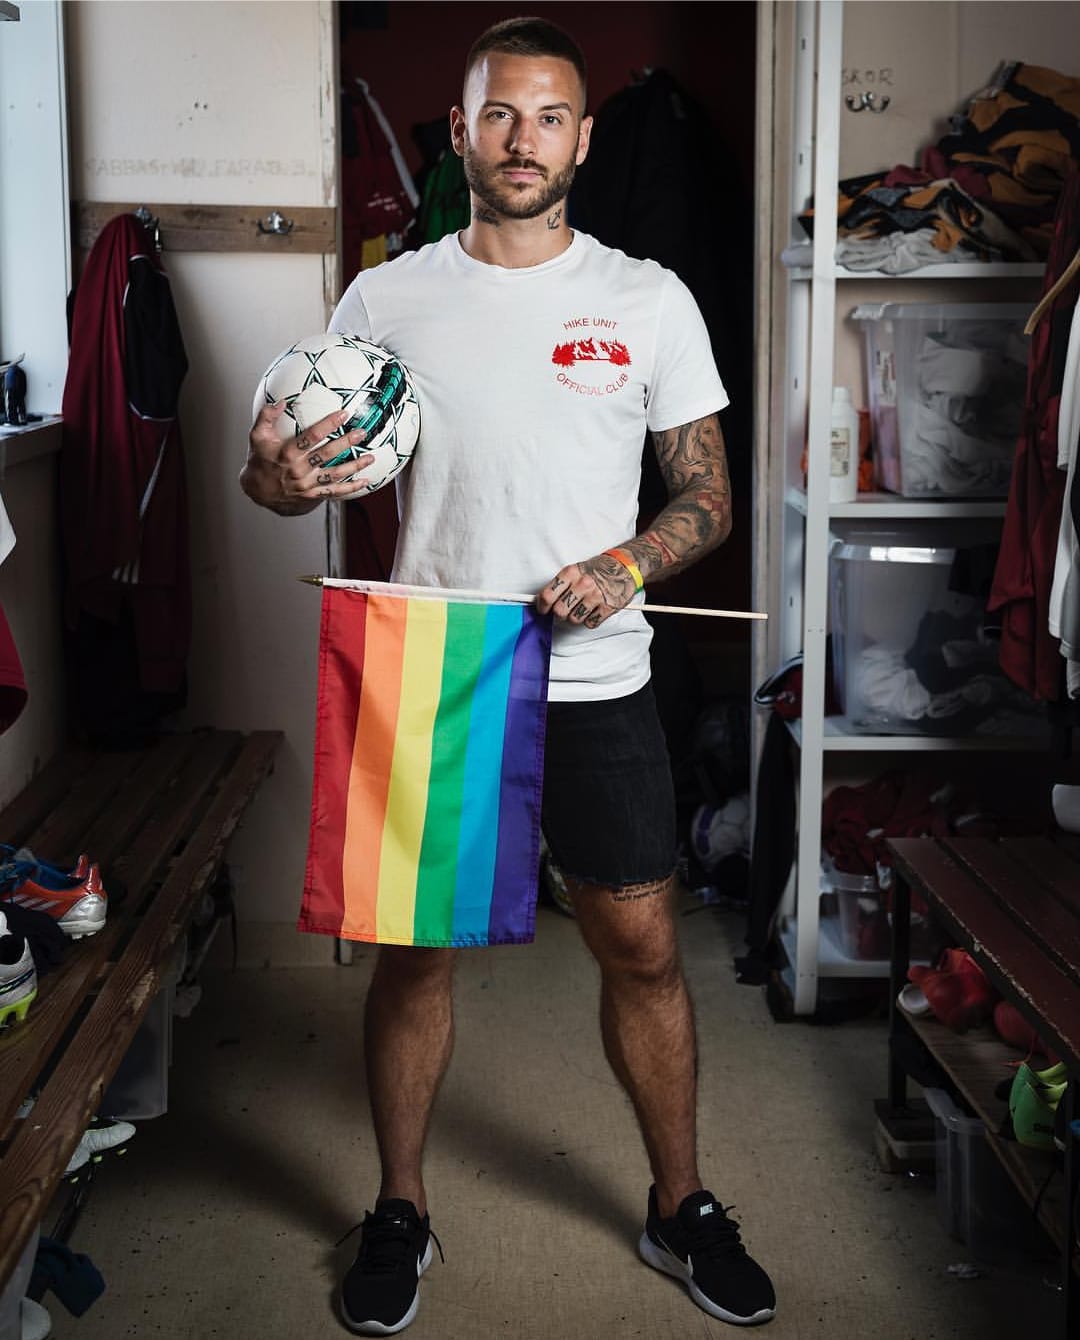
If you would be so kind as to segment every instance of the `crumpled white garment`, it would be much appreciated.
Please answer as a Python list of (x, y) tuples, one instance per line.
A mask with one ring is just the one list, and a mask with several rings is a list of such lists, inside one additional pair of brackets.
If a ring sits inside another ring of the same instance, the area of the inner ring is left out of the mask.
[(932, 694), (919, 680), (914, 670), (905, 664), (905, 654), (877, 646), (866, 647), (854, 666), (855, 696), (864, 711), (889, 717), (897, 721), (916, 722), (925, 719), (939, 720), (954, 716), (971, 707), (988, 706), (1001, 696), (1002, 686), (996, 678), (977, 674), (964, 684), (947, 692)]
[(972, 261), (972, 255), (956, 248), (949, 252), (943, 252), (933, 245), (934, 229), (928, 228), (907, 233), (897, 232), (880, 237), (839, 239), (835, 251), (835, 263), (851, 270), (877, 270), (891, 274), (903, 273), (929, 265)]

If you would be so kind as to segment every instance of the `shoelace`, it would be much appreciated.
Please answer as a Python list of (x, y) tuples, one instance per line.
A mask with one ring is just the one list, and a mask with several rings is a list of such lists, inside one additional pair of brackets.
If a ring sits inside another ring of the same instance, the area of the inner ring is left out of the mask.
[[(397, 1269), (412, 1247), (412, 1231), (405, 1216), (378, 1217), (369, 1211), (361, 1222), (352, 1227), (335, 1244), (335, 1248), (341, 1245), (358, 1230), (363, 1230), (362, 1242), (358, 1258), (369, 1273), (389, 1273)], [(438, 1248), (441, 1261), (445, 1264), (445, 1256), (438, 1236), (429, 1226), (428, 1232)]]
[(692, 1229), (687, 1229), (684, 1223), (689, 1250), (694, 1258), (711, 1257), (726, 1257), (745, 1254), (747, 1248), (741, 1243), (739, 1225), (727, 1215), (735, 1206), (724, 1206), (717, 1204), (717, 1211), (698, 1220)]

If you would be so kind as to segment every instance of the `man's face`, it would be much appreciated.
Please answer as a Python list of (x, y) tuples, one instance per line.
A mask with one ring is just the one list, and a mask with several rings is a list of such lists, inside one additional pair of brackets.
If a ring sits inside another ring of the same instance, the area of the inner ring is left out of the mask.
[(530, 219), (544, 214), (567, 195), (577, 166), (585, 159), (593, 119), (582, 119), (583, 93), (576, 69), (565, 59), (488, 53), (472, 68), (464, 92), (464, 106), (452, 109), (451, 126), (454, 149), (463, 157), (466, 180), (475, 197), (499, 214), (513, 219)]

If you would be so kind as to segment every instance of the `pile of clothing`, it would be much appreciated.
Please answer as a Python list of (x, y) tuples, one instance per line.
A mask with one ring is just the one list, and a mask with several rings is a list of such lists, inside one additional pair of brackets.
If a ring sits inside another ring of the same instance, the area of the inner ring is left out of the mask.
[[(1014, 62), (1003, 65), (991, 85), (973, 98), (965, 112), (952, 118), (949, 133), (923, 152), (919, 167), (899, 165), (839, 182), (837, 262), (851, 269), (871, 269), (900, 274), (928, 264), (977, 260), (1031, 261), (1046, 257), (1053, 234), (1054, 212), (1070, 162), (1080, 157), (1080, 80), (1046, 68)], [(799, 217), (811, 237), (813, 209)]]

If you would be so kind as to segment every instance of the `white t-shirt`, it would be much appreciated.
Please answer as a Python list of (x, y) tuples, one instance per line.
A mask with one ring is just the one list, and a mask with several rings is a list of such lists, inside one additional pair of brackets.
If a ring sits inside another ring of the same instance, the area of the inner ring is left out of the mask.
[[(577, 231), (563, 254), (534, 267), (509, 269), (475, 260), (464, 251), (456, 234), (361, 273), (352, 282), (331, 319), (330, 330), (360, 336), (388, 349), (411, 370), (421, 410), (421, 434), (413, 460), (397, 481), (400, 523), (393, 578), (414, 585), (536, 593), (562, 568), (625, 542), (635, 535), (641, 460), (646, 431), (675, 428), (723, 408), (728, 403), (701, 315), (683, 282), (655, 262), (634, 260)], [(639, 611), (619, 612), (595, 629), (556, 623), (548, 694), (553, 701), (615, 698), (634, 692), (648, 680), (651, 629)]]

